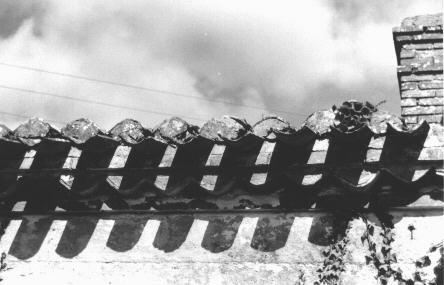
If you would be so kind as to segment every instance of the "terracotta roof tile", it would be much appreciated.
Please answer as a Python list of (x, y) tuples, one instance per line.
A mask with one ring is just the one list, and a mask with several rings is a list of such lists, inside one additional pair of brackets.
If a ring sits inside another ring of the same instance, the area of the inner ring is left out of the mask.
[(212, 119), (199, 128), (177, 117), (164, 121), (152, 131), (134, 120), (127, 119), (119, 123), (108, 132), (102, 131), (92, 122), (86, 119), (79, 119), (69, 124), (59, 132), (49, 124), (40, 119), (32, 119), (11, 132), (6, 126), (0, 126), (0, 202), (7, 211), (16, 201), (33, 201), (53, 207), (87, 207), (104, 203), (114, 207), (155, 209), (196, 207), (227, 208), (243, 207), (246, 198), (250, 207), (310, 208), (314, 205), (325, 207), (362, 207), (368, 203), (372, 206), (386, 206), (407, 205), (425, 194), (442, 201), (442, 176), (434, 170), (443, 168), (442, 126), (424, 122), (408, 130), (400, 119), (388, 113), (377, 111), (365, 120), (351, 119), (351, 127), (338, 126), (345, 121), (339, 121), (334, 109), (317, 112), (310, 116), (300, 128), (294, 128), (283, 119), (275, 116), (265, 117), (251, 127), (245, 120), (226, 116), (219, 120)]

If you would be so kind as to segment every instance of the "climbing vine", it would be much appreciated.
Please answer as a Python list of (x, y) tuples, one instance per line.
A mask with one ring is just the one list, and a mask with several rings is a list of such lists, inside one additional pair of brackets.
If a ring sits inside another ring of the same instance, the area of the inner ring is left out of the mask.
[[(406, 277), (402, 270), (397, 265), (397, 257), (392, 247), (395, 237), (390, 216), (386, 214), (379, 214), (378, 217), (381, 223), (381, 228), (379, 235), (382, 240), (380, 247), (376, 242), (375, 224), (372, 223), (363, 215), (359, 213), (351, 215), (351, 217), (361, 219), (365, 225), (365, 229), (361, 237), (362, 245), (367, 245), (368, 253), (365, 257), (366, 265), (373, 265), (376, 269), (376, 273), (375, 277), (380, 285), (386, 285), (392, 280), (401, 285), (436, 285), (443, 284), (443, 274), (444, 250), (442, 242), (435, 245), (423, 256), (415, 261), (415, 271), (411, 277)], [(327, 248), (323, 250), (324, 261), (321, 267), (317, 270), (318, 278), (314, 284), (319, 285), (333, 285), (340, 284), (340, 276), (345, 270), (345, 258), (349, 241), (348, 234), (351, 227), (349, 222), (343, 238), (339, 238), (333, 239), (331, 244)], [(433, 269), (435, 276), (432, 280), (428, 280), (424, 270), (430, 266), (432, 262), (428, 254), (436, 251), (439, 250), (440, 256), (438, 263)]]
[(382, 245), (379, 251), (377, 250), (377, 246), (374, 240), (374, 233), (375, 225), (369, 222), (365, 216), (359, 215), (365, 224), (365, 230), (361, 238), (363, 244), (367, 243), (369, 254), (365, 256), (366, 264), (372, 263), (377, 270), (376, 278), (381, 284), (386, 285), (391, 278), (398, 281), (403, 281), (402, 275), (402, 271), (393, 269), (393, 265), (397, 262), (397, 257), (395, 253), (392, 252), (392, 245), (391, 245), (394, 240), (394, 234), (391, 229), (391, 228), (382, 223), (382, 231), (379, 233), (382, 237)]
[[(6, 270), (7, 264), (5, 261), (6, 259), (6, 254), (4, 252), (1, 254), (0, 261), (0, 272), (2, 272)], [(3, 279), (4, 278), (0, 277), (0, 281), (3, 281)]]
[(384, 223), (381, 223), (381, 230), (380, 235), (382, 238), (382, 245), (379, 251), (374, 240), (374, 232), (375, 226), (367, 220), (367, 218), (361, 215), (361, 218), (365, 224), (366, 228), (361, 238), (363, 244), (367, 243), (369, 252), (369, 255), (365, 255), (366, 264), (372, 263), (377, 270), (376, 279), (383, 285), (387, 284), (392, 279), (396, 281), (400, 284), (411, 285), (417, 285), (421, 284), (426, 285), (435, 285), (442, 284), (442, 266), (444, 258), (442, 243), (434, 246), (427, 253), (435, 252), (439, 247), (441, 256), (437, 266), (433, 269), (436, 276), (435, 280), (427, 280), (422, 269), (431, 265), (430, 257), (426, 255), (418, 259), (415, 263), (416, 270), (415, 271), (412, 278), (407, 278), (403, 276), (403, 271), (398, 267), (396, 270), (394, 267), (397, 262), (397, 258), (396, 254), (392, 252), (392, 243), (394, 240), (394, 234), (391, 227)]
[(339, 284), (340, 278), (340, 274), (345, 271), (345, 256), (347, 252), (347, 246), (349, 242), (348, 234), (350, 229), (350, 225), (348, 225), (344, 236), (340, 239), (333, 243), (329, 245), (329, 247), (322, 251), (324, 257), (324, 261), (322, 267), (317, 270), (319, 280), (314, 285), (332, 285)]

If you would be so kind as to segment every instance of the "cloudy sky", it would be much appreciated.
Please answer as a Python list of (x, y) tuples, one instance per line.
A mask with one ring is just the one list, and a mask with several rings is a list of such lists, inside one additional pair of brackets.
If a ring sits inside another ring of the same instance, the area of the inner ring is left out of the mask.
[(161, 0), (152, 1), (126, 0), (101, 1), (39, 0), (0, 0), (0, 120), (12, 128), (29, 116), (43, 117), (57, 126), (80, 117), (88, 117), (106, 130), (124, 118), (135, 118), (148, 127), (155, 126), (164, 119), (176, 115), (198, 125), (210, 118), (230, 114), (245, 118), (253, 123), (267, 113), (278, 114), (297, 126), (312, 112), (338, 104), (347, 99), (367, 100), (374, 103), (387, 99), (384, 109), (399, 114), (399, 94), (396, 77), (396, 60), (391, 31), (403, 18), (414, 15), (440, 12), (442, 8), (441, 0), (360, 0), (273, 1), (207, 0), (183, 1)]

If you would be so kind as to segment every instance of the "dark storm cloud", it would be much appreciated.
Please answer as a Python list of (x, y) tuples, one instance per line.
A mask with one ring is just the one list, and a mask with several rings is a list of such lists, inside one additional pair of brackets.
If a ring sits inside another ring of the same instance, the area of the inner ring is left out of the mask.
[[(326, 108), (350, 98), (376, 103), (386, 98), (385, 109), (399, 114), (399, 95), (396, 77), (396, 63), (391, 29), (405, 17), (417, 14), (435, 12), (441, 4), (438, 0), (355, 1), (325, 0), (299, 2), (284, 1), (277, 4), (270, 1), (211, 1), (197, 0), (188, 2), (152, 1), (68, 1), (58, 0), (39, 2), (0, 0), (0, 37), (8, 37), (8, 41), (0, 39), (0, 56), (16, 63), (113, 81), (189, 94), (212, 100), (220, 100), (263, 107), (268, 110), (283, 110), (308, 115), (314, 111)], [(88, 94), (98, 100), (110, 101), (115, 104), (141, 106), (173, 113), (198, 115), (202, 117), (219, 116), (226, 113), (249, 118), (258, 116), (265, 111), (203, 101), (119, 88), (21, 72), (17, 69), (14, 79), (9, 70), (5, 77), (18, 87), (33, 88), (85, 98)], [(129, 117), (142, 114), (122, 114), (96, 105), (72, 104), (70, 119), (86, 114), (98, 118), (99, 109), (116, 118)], [(47, 98), (43, 112), (53, 119), (65, 120), (59, 110), (65, 102), (61, 100), (54, 102)], [(10, 95), (11, 108), (23, 112), (23, 102), (16, 102)], [(279, 113), (293, 122), (299, 122), (304, 118)]]
[(44, 2), (38, 1), (7, 0), (0, 0), (0, 37), (5, 38), (9, 37), (15, 34), (21, 26), (23, 22), (29, 19), (33, 19), (34, 21), (33, 33), (37, 36), (41, 35), (41, 21), (44, 14), (46, 10), (47, 6)]
[(393, 18), (393, 11), (400, 11), (404, 8), (411, 5), (414, 1), (412, 0), (395, 1), (379, 0), (366, 1), (358, 0), (350, 0), (346, 1), (342, 0), (330, 0), (326, 2), (334, 9), (335, 15), (335, 19), (343, 23), (350, 25), (362, 24), (366, 22), (391, 22)]

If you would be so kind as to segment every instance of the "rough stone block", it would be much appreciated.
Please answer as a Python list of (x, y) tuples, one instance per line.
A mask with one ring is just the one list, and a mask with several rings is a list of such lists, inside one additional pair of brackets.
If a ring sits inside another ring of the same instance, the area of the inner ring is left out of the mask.
[(416, 106), (417, 104), (417, 100), (413, 98), (408, 98), (406, 99), (401, 99), (401, 105), (402, 107), (411, 106)]
[(420, 82), (418, 85), (419, 89), (443, 89), (443, 82), (441, 81), (423, 81), (425, 82)]
[(433, 45), (435, 49), (442, 49), (443, 47), (443, 43), (441, 42), (439, 43), (434, 43)]
[(441, 106), (426, 106), (428, 107), (421, 106), (417, 106), (415, 107), (406, 107), (402, 108), (401, 114), (404, 115), (424, 115), (439, 114), (443, 112), (443, 107)]
[(406, 73), (427, 72), (438, 72), (443, 70), (442, 63), (442, 58), (439, 58), (432, 57), (418, 61), (413, 61), (405, 63), (406, 62), (401, 61), (402, 66), (401, 64), (397, 69), (398, 73)]
[(404, 116), (403, 118), (407, 125), (408, 124), (416, 124), (418, 121), (418, 117), (416, 116)]
[(404, 59), (405, 58), (414, 58), (416, 54), (416, 51), (413, 49), (402, 49), (400, 53), (400, 58)]
[(419, 116), (418, 119), (419, 121), (424, 120), (430, 123), (438, 123), (442, 124), (443, 122), (443, 115), (441, 114), (434, 114), (436, 115), (431, 115)]
[(407, 75), (401, 77), (401, 82), (427, 81), (427, 80), (431, 81), (432, 80), (442, 80), (444, 76), (440, 75)]
[(442, 97), (442, 90), (407, 90), (401, 92), (401, 97), (402, 99), (407, 98), (421, 98), (438, 97)]
[(416, 54), (418, 58), (435, 57), (441, 57), (442, 59), (443, 51), (439, 49), (432, 49), (430, 50), (418, 50), (417, 49)]
[[(440, 106), (440, 105), (442, 106), (444, 102), (444, 98), (440, 97), (442, 98), (429, 98), (419, 99), (418, 102), (420, 106), (430, 106), (435, 105)], [(405, 100), (410, 100), (408, 99), (402, 99)]]
[(413, 90), (417, 89), (418, 83), (414, 81), (412, 82), (405, 82), (401, 83), (401, 91), (409, 90)]
[(413, 34), (407, 35), (405, 34), (396, 36), (395, 39), (396, 42), (405, 42), (424, 41), (435, 41), (444, 39), (442, 33), (437, 32), (435, 33), (431, 33)]
[(403, 49), (412, 50), (423, 50), (432, 49), (434, 48), (434, 44), (430, 43), (410, 43), (412, 44), (407, 44), (403, 45)]

